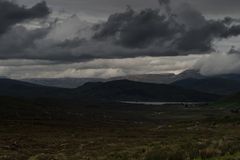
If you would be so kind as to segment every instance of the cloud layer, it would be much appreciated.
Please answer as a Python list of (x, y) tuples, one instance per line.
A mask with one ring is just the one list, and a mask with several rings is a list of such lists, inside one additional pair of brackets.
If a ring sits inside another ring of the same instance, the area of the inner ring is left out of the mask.
[(79, 16), (62, 13), (51, 12), (46, 2), (40, 2), (30, 7), (26, 7), (18, 5), (11, 1), (0, 0), (0, 18), (1, 22), (0, 27), (0, 74), (15, 78), (42, 77), (108, 77), (132, 74), (155, 73), (177, 73), (192, 66), (200, 70), (203, 74), (207, 75), (225, 73), (238, 73), (240, 66), (238, 62), (240, 59), (238, 49), (233, 47), (230, 52), (223, 54), (216, 52), (221, 49), (215, 44), (224, 41), (225, 48), (231, 48), (230, 38), (236, 37), (240, 35), (240, 27), (239, 20), (230, 17), (226, 17), (221, 19), (211, 19), (207, 18), (199, 11), (187, 3), (177, 3), (173, 0), (158, 0), (158, 7), (136, 10), (129, 5), (125, 11), (115, 13), (111, 15), (105, 20), (100, 22), (94, 23), (79, 18)]
[(24, 78), (50, 78), (73, 77), (77, 78), (80, 77), (90, 77), (107, 78), (111, 77), (138, 74), (149, 74), (172, 73), (178, 73), (190, 67), (201, 57), (197, 56), (181, 56), (179, 57), (158, 57), (160, 58), (152, 57), (133, 58), (123, 59), (98, 59), (90, 61), (85, 62), (67, 63), (55, 63), (51, 61), (39, 60), (0, 60), (0, 72), (2, 76), (21, 79)]
[(0, 15), (0, 19), (1, 23), (0, 28), (0, 35), (5, 33), (6, 32), (13, 26), (18, 23), (20, 23), (26, 20), (29, 20), (37, 18), (42, 18), (48, 15), (50, 12), (49, 8), (47, 6), (46, 2), (42, 2), (38, 3), (31, 8), (26, 8), (23, 6), (19, 6), (16, 4), (15, 3), (4, 0), (0, 0), (0, 11), (1, 9)]
[(231, 73), (240, 74), (240, 54), (235, 54), (217, 53), (213, 53), (213, 54), (205, 56), (200, 59), (194, 64), (194, 68), (200, 70), (200, 73), (204, 75), (210, 76), (212, 75), (227, 74)]
[(159, 0), (159, 9), (146, 9), (137, 11), (129, 7), (123, 13), (116, 13), (110, 16), (107, 21), (96, 24), (92, 24), (81, 20), (76, 16), (71, 16), (63, 21), (55, 20), (46, 27), (39, 28), (30, 30), (23, 26), (16, 25), (26, 20), (30, 20), (34, 18), (42, 18), (49, 14), (49, 10), (45, 2), (41, 2), (30, 8), (21, 7), (11, 2), (4, 1), (0, 1), (0, 6), (5, 8), (1, 14), (6, 16), (0, 16), (2, 21), (7, 22), (0, 26), (2, 33), (0, 36), (0, 43), (5, 44), (0, 46), (0, 58), (5, 59), (36, 59), (58, 61), (84, 61), (99, 58), (126, 58), (146, 56), (175, 56), (193, 54), (205, 54), (214, 50), (213, 43), (216, 39), (225, 39), (234, 36), (240, 35), (240, 25), (236, 24), (235, 19), (227, 18), (220, 20), (207, 20), (200, 12), (193, 8), (188, 3), (183, 3), (176, 6), (171, 5), (170, 0)]

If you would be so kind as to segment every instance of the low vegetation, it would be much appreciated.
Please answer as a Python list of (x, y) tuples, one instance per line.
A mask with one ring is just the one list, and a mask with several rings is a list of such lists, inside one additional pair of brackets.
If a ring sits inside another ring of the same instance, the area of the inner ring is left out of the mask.
[(5, 116), (0, 122), (0, 160), (239, 160), (240, 156), (240, 118), (239, 114), (233, 113), (228, 109), (209, 108), (204, 106), (198, 106), (188, 107), (176, 105), (160, 106), (148, 106), (129, 104), (114, 104), (94, 104), (82, 105), (70, 113), (74, 118), (64, 119), (56, 118), (51, 114), (51, 119), (30, 118), (24, 120)]

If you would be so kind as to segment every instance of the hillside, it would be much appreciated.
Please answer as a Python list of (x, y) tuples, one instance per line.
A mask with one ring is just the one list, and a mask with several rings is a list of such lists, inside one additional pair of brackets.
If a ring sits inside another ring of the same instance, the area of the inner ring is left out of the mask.
[(0, 96), (22, 97), (30, 98), (35, 97), (50, 97), (65, 96), (68, 92), (70, 90), (66, 89), (51, 87), (43, 86), (21, 81), (9, 79), (0, 79)]
[(200, 79), (205, 77), (198, 72), (200, 71), (194, 70), (187, 70), (185, 71), (184, 71), (179, 74), (149, 74), (135, 75), (131, 75), (119, 77), (115, 77), (108, 80), (110, 81), (117, 80), (127, 80), (141, 82), (150, 83), (165, 84), (169, 84), (179, 80), (188, 79), (186, 78), (191, 78)]
[(47, 86), (52, 87), (69, 88), (76, 88), (88, 82), (99, 82), (104, 81), (104, 79), (92, 78), (36, 78), (32, 79), (25, 79), (21, 80), (23, 81), (35, 84)]
[(174, 82), (174, 83), (171, 84), (188, 89), (191, 89), (203, 92), (212, 93), (210, 94), (228, 95), (233, 94), (239, 92), (240, 92), (240, 81), (235, 80), (228, 78), (212, 77), (208, 77), (210, 78), (200, 79), (186, 79)]
[(15, 80), (5, 79), (0, 79), (0, 96), (6, 96), (26, 98), (50, 98), (71, 99), (75, 101), (84, 100), (94, 100), (117, 101), (142, 101), (171, 102), (194, 101), (211, 101), (215, 100), (219, 97), (212, 94), (208, 94), (201, 92), (191, 90), (187, 89), (183, 89), (180, 87), (162, 84), (158, 84), (137, 82), (125, 80), (122, 80), (106, 82), (86, 83), (86, 84), (75, 89), (67, 89), (51, 87), (42, 86)]
[(175, 81), (190, 78), (194, 78), (198, 79), (205, 78), (204, 76), (199, 73), (199, 71), (195, 70), (186, 70), (179, 74), (164, 73), (160, 74), (147, 74), (129, 75), (125, 76), (113, 77), (108, 79), (94, 78), (42, 78), (22, 79), (22, 81), (23, 81), (39, 85), (49, 86), (51, 87), (70, 88), (76, 88), (88, 82), (107, 82), (119, 80), (126, 80), (140, 82), (150, 83), (165, 84), (169, 84), (175, 82)]
[(161, 84), (144, 83), (140, 82), (136, 82), (125, 80), (119, 80), (117, 81), (92, 83), (88, 83), (77, 89), (78, 93), (79, 93), (84, 97), (91, 98), (108, 100), (131, 101), (146, 101), (171, 102), (194, 101), (210, 101), (215, 100), (219, 97), (212, 94), (208, 94), (201, 92), (185, 89), (178, 87), (169, 85)]
[(131, 75), (119, 77), (115, 77), (108, 79), (108, 81), (123, 80), (127, 80), (139, 82), (152, 83), (164, 84), (168, 84), (174, 81), (176, 76), (175, 74), (141, 74), (139, 75)]

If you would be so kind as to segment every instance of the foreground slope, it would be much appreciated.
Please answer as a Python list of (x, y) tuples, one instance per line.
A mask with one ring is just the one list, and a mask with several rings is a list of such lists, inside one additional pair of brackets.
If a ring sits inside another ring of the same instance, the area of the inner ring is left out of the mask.
[(231, 95), (224, 98), (223, 98), (215, 103), (213, 104), (218, 107), (222, 107), (235, 108), (240, 109), (240, 93), (236, 93), (238, 94)]

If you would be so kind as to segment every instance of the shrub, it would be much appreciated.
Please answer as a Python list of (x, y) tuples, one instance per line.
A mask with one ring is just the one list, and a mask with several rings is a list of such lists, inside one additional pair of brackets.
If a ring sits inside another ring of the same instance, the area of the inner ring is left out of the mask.
[(149, 152), (146, 156), (145, 160), (184, 160), (188, 159), (188, 157), (186, 153), (186, 152), (181, 149), (173, 147), (165, 147), (167, 148), (163, 148), (155, 149)]

